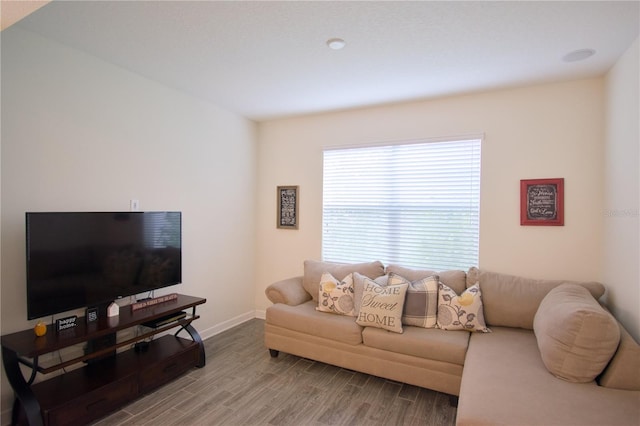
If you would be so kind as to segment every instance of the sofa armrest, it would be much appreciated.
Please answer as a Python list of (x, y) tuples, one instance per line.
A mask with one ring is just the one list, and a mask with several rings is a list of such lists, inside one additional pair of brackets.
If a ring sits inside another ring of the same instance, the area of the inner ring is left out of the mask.
[(303, 288), (303, 276), (298, 276), (276, 282), (268, 286), (265, 291), (267, 298), (273, 303), (283, 303), (292, 306), (298, 305), (312, 299), (311, 295)]

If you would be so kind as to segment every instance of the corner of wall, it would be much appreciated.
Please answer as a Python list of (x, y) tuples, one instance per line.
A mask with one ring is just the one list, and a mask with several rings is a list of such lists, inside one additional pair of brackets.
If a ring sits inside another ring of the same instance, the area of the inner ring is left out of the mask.
[(603, 267), (602, 280), (607, 284), (608, 290), (606, 301), (613, 313), (635, 339), (640, 342), (640, 315), (637, 308), (640, 303), (640, 266), (637, 261), (640, 256), (640, 174), (640, 125), (638, 121), (640, 114), (640, 77), (640, 38), (637, 38), (606, 75), (605, 127), (604, 156), (604, 198), (603, 202), (604, 242), (602, 249)]

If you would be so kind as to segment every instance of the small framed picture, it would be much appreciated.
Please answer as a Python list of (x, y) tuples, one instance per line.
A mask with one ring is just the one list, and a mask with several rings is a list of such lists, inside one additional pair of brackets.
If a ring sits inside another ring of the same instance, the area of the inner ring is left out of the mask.
[(86, 311), (86, 321), (87, 323), (94, 322), (98, 320), (98, 309), (97, 307), (93, 307), (91, 308), (87, 308)]
[(564, 226), (564, 178), (554, 178), (552, 179), (532, 179), (520, 181), (521, 215), (520, 223), (524, 226)]
[(298, 214), (299, 210), (299, 186), (277, 186), (277, 228), (288, 229), (298, 229), (299, 223), (299, 218)]

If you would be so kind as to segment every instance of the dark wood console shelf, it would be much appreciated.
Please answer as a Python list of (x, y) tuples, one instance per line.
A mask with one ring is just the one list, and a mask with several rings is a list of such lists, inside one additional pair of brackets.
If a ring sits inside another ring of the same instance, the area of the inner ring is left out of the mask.
[[(26, 422), (31, 425), (64, 425), (85, 424), (113, 411), (141, 395), (160, 386), (194, 367), (205, 366), (205, 354), (202, 339), (190, 323), (200, 317), (196, 313), (196, 306), (205, 303), (206, 299), (179, 294), (177, 299), (133, 311), (128, 306), (121, 308), (119, 317), (101, 318), (95, 322), (87, 324), (84, 318), (78, 318), (78, 327), (56, 333), (53, 325), (49, 325), (45, 336), (36, 337), (32, 329), (1, 336), (3, 365), (9, 381), (16, 395), (12, 417), (12, 424)], [(39, 365), (39, 356), (71, 346), (114, 335), (118, 331), (146, 323), (188, 309), (193, 310), (185, 318), (144, 332), (120, 342), (111, 343), (90, 353), (46, 367)], [(165, 335), (150, 342), (144, 351), (129, 349), (114, 355), (116, 349), (134, 345), (155, 335), (179, 327), (173, 336)], [(81, 362), (90, 362), (84, 366), (49, 379), (33, 384), (37, 372), (47, 374)], [(26, 381), (18, 364), (26, 365), (32, 369), (31, 377)], [(177, 336), (183, 330), (189, 334), (190, 340)]]

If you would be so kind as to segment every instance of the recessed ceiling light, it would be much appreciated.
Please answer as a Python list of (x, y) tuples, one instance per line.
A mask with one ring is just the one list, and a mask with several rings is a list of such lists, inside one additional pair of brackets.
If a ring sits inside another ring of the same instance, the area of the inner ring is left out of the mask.
[(563, 61), (567, 62), (571, 62), (582, 61), (592, 56), (597, 52), (593, 49), (590, 49), (581, 49), (570, 52), (563, 56)]
[(342, 39), (338, 38), (332, 38), (326, 41), (327, 46), (334, 50), (339, 50), (345, 47), (346, 46), (346, 42)]

